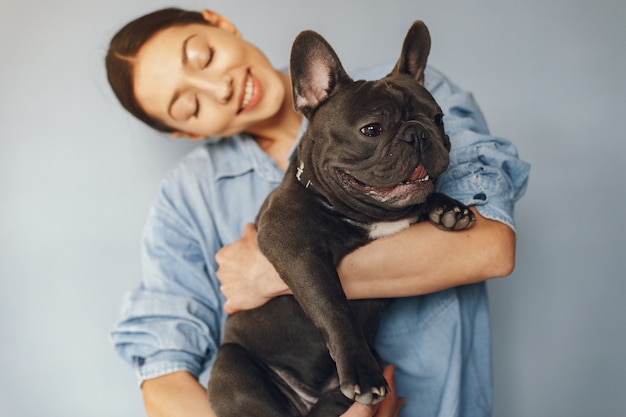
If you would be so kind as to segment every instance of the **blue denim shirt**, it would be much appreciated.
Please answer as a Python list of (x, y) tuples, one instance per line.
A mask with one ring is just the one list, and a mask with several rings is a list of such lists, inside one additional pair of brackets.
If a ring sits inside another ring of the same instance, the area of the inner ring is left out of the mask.
[[(210, 366), (220, 342), (226, 316), (222, 308), (224, 300), (216, 274), (215, 253), (223, 246), (239, 239), (244, 225), (253, 221), (264, 198), (282, 179), (283, 173), (269, 156), (262, 151), (251, 137), (242, 134), (208, 141), (190, 154), (164, 179), (145, 226), (142, 249), (143, 276), (140, 285), (125, 296), (120, 319), (112, 331), (112, 339), (118, 354), (134, 365), (140, 381), (184, 369), (198, 376)], [(488, 304), (485, 283), (479, 283), (425, 295), (394, 300), (384, 315), (376, 347), (383, 360), (396, 365), (396, 384), (399, 395), (408, 399), (401, 416), (490, 416), (492, 398), (490, 335)], [(513, 145), (507, 141), (490, 135), (482, 115), (471, 94), (461, 90), (430, 67), (426, 73), (425, 83), (445, 113), (444, 123), (452, 144), (450, 169), (437, 181), (438, 190), (469, 205), (475, 205), (482, 216), (502, 222), (514, 229), (513, 204), (525, 191), (530, 166), (520, 160)], [(371, 68), (358, 74), (361, 78), (378, 79), (390, 71), (391, 65)]]

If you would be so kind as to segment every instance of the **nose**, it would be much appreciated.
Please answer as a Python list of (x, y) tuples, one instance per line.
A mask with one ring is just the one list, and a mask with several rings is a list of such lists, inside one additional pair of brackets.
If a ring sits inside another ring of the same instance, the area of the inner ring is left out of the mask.
[(233, 94), (233, 80), (231, 76), (225, 74), (219, 75), (209, 75), (205, 73), (192, 76), (190, 82), (193, 87), (199, 91), (212, 97), (220, 103), (224, 104), (229, 101)]
[(412, 145), (418, 149), (423, 150), (427, 146), (429, 137), (429, 133), (421, 126), (415, 125), (407, 129), (404, 133), (402, 140)]

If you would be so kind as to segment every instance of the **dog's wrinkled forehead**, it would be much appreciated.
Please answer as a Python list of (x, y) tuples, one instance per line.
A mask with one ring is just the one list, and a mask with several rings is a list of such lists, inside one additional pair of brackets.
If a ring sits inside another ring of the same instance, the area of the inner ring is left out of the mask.
[(423, 85), (408, 75), (400, 74), (393, 75), (390, 75), (382, 79), (381, 82), (384, 82), (388, 90), (393, 92), (398, 97), (402, 97), (405, 101), (409, 101), (413, 102), (416, 101), (432, 103), (436, 106), (438, 106), (430, 93)]
[[(337, 125), (341, 119), (349, 125), (357, 123), (372, 121), (383, 114), (397, 119), (401, 112), (404, 95), (401, 90), (394, 88), (389, 88), (389, 85), (381, 80), (375, 81), (369, 81), (359, 80), (336, 90), (332, 96), (319, 109), (320, 114), (326, 114), (319, 123)], [(316, 117), (311, 122), (316, 123)]]
[(353, 117), (367, 117), (367, 115), (384, 114), (393, 118), (411, 118), (420, 113), (431, 116), (440, 112), (439, 106), (431, 97), (428, 91), (411, 77), (394, 75), (375, 81), (357, 81), (335, 97), (330, 98), (328, 112), (335, 112), (342, 108), (345, 115), (351, 113)]

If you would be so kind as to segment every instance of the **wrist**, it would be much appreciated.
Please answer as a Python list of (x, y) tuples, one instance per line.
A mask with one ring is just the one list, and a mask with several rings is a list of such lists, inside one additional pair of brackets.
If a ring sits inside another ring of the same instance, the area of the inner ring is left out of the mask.
[(281, 279), (277, 272), (275, 273), (272, 281), (272, 285), (268, 292), (267, 300), (280, 296), (286, 295), (290, 295), (293, 293), (289, 287), (285, 282), (285, 281)]

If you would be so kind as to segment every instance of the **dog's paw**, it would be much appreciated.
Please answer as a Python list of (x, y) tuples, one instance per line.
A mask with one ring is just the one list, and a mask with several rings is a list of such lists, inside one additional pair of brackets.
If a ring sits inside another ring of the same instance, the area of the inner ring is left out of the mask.
[(439, 198), (437, 202), (429, 212), (428, 217), (431, 223), (444, 230), (462, 230), (467, 229), (475, 223), (475, 215), (467, 206), (453, 199), (444, 196), (444, 198)]
[(341, 390), (344, 395), (349, 398), (357, 402), (367, 405), (374, 405), (380, 403), (385, 397), (389, 393), (389, 389), (385, 386), (372, 387), (371, 389), (364, 392), (362, 392), (360, 385), (346, 386), (348, 387), (342, 385)]
[[(389, 387), (378, 365), (374, 363), (374, 366), (366, 367), (353, 367), (347, 375), (345, 372), (340, 372), (340, 388), (343, 394), (347, 397), (362, 404), (371, 405), (381, 402), (390, 391)], [(341, 374), (345, 375), (342, 378)]]

